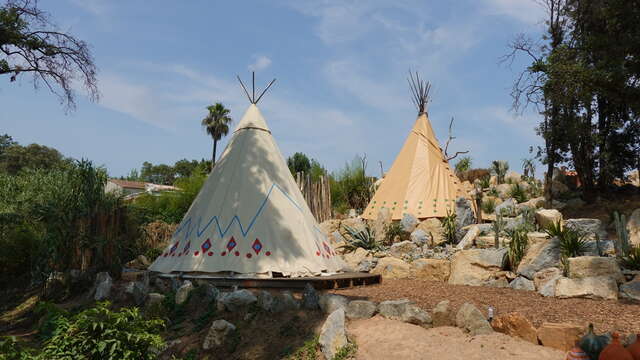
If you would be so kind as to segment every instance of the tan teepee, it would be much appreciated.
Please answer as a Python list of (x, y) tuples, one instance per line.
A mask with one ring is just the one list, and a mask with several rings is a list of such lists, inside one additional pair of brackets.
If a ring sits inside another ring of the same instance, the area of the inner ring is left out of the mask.
[(418, 83), (413, 83), (414, 101), (418, 108), (419, 113), (415, 123), (399, 154), (362, 215), (366, 219), (376, 219), (381, 208), (389, 209), (394, 220), (401, 219), (405, 213), (409, 213), (419, 218), (442, 217), (446, 216), (448, 211), (454, 212), (456, 198), (468, 196), (464, 191), (459, 180), (450, 168), (436, 137), (427, 114), (426, 107), (428, 99), (429, 85), (421, 83), (417, 77)]
[(249, 97), (252, 103), (239, 123), (219, 160), (173, 236), (171, 243), (151, 265), (150, 270), (166, 273), (181, 272), (269, 277), (278, 274), (295, 277), (340, 272), (342, 262), (317, 224), (292, 176), (280, 151), (267, 125), (256, 104), (256, 100)]

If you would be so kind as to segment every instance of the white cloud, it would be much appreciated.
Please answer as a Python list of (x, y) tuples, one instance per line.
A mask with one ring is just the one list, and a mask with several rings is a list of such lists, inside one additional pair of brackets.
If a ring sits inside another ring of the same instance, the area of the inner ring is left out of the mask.
[(542, 22), (544, 15), (544, 7), (535, 0), (485, 0), (487, 6), (484, 8), (487, 13), (491, 15), (498, 15), (512, 18), (524, 23), (534, 25)]
[(267, 68), (272, 64), (272, 60), (269, 57), (262, 55), (258, 56), (254, 56), (255, 58), (254, 62), (248, 66), (249, 71), (259, 71), (263, 70)]

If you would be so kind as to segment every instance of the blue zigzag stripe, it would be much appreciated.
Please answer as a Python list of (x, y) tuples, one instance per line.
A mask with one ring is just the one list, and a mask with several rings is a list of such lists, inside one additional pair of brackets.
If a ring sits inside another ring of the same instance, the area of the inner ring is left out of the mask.
[[(220, 238), (223, 238), (227, 233), (235, 221), (237, 223), (243, 236), (245, 238), (264, 209), (274, 188), (278, 189), (300, 212), (303, 212), (303, 208), (294, 201), (281, 187), (274, 183), (269, 190), (265, 198), (258, 209), (255, 215), (254, 215), (246, 229), (245, 229), (237, 215), (234, 215), (232, 219), (227, 226), (223, 228), (220, 223), (217, 215), (213, 216), (206, 224), (203, 228), (200, 227), (202, 218), (199, 217), (196, 231), (197, 237), (201, 236), (214, 221)], [(186, 228), (184, 238), (185, 240), (190, 237), (194, 229), (191, 216), (180, 225), (180, 226), (175, 232), (172, 237), (175, 238)], [(313, 228), (321, 234), (323, 234), (321, 230), (314, 225)]]

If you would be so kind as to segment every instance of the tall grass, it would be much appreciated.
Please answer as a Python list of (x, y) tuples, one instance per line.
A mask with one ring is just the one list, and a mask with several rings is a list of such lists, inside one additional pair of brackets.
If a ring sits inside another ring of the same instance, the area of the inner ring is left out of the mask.
[(347, 163), (343, 169), (330, 175), (330, 184), (332, 204), (335, 211), (340, 213), (344, 213), (352, 208), (361, 211), (367, 206), (373, 194), (372, 186), (373, 182), (371, 177), (366, 176), (366, 157), (356, 156), (351, 163)]

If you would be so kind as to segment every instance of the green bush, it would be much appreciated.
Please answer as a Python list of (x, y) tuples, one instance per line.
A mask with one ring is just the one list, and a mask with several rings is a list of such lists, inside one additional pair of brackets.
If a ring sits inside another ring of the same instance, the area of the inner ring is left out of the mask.
[(522, 203), (527, 201), (529, 200), (526, 192), (523, 187), (516, 183), (511, 186), (511, 187), (509, 191), (509, 196), (515, 199), (518, 203)]
[(35, 360), (35, 350), (29, 348), (25, 346), (13, 336), (8, 337), (0, 337), (0, 360)]
[(627, 255), (620, 257), (620, 261), (622, 266), (623, 267), (630, 270), (640, 270), (640, 246), (631, 247), (627, 252)]
[(332, 203), (334, 210), (339, 213), (344, 213), (352, 208), (361, 211), (367, 206), (373, 194), (372, 188), (373, 182), (372, 178), (366, 175), (366, 159), (362, 157), (357, 156), (351, 163), (347, 163), (343, 169), (332, 174), (329, 179)]
[(574, 229), (563, 227), (560, 222), (549, 224), (545, 231), (548, 234), (552, 237), (557, 237), (560, 242), (560, 250), (562, 258), (576, 257), (584, 255), (589, 249), (589, 244), (586, 235)]
[(456, 164), (455, 165), (455, 172), (456, 174), (460, 174), (464, 172), (469, 171), (471, 167), (472, 161), (471, 157), (467, 156), (460, 158)]
[(494, 213), (496, 207), (496, 203), (495, 198), (491, 197), (483, 199), (482, 204), (482, 209), (483, 213), (488, 214), (490, 214)]
[(391, 222), (386, 228), (384, 243), (385, 245), (389, 245), (393, 244), (395, 238), (399, 236), (399, 241), (403, 241), (410, 240), (411, 233), (403, 230), (400, 222)]
[(45, 343), (39, 358), (48, 360), (77, 359), (97, 360), (154, 359), (156, 355), (153, 350), (160, 348), (165, 344), (159, 334), (163, 327), (163, 320), (145, 320), (137, 308), (123, 308), (118, 311), (110, 310), (109, 303), (103, 302), (70, 318), (63, 317), (55, 335)]

